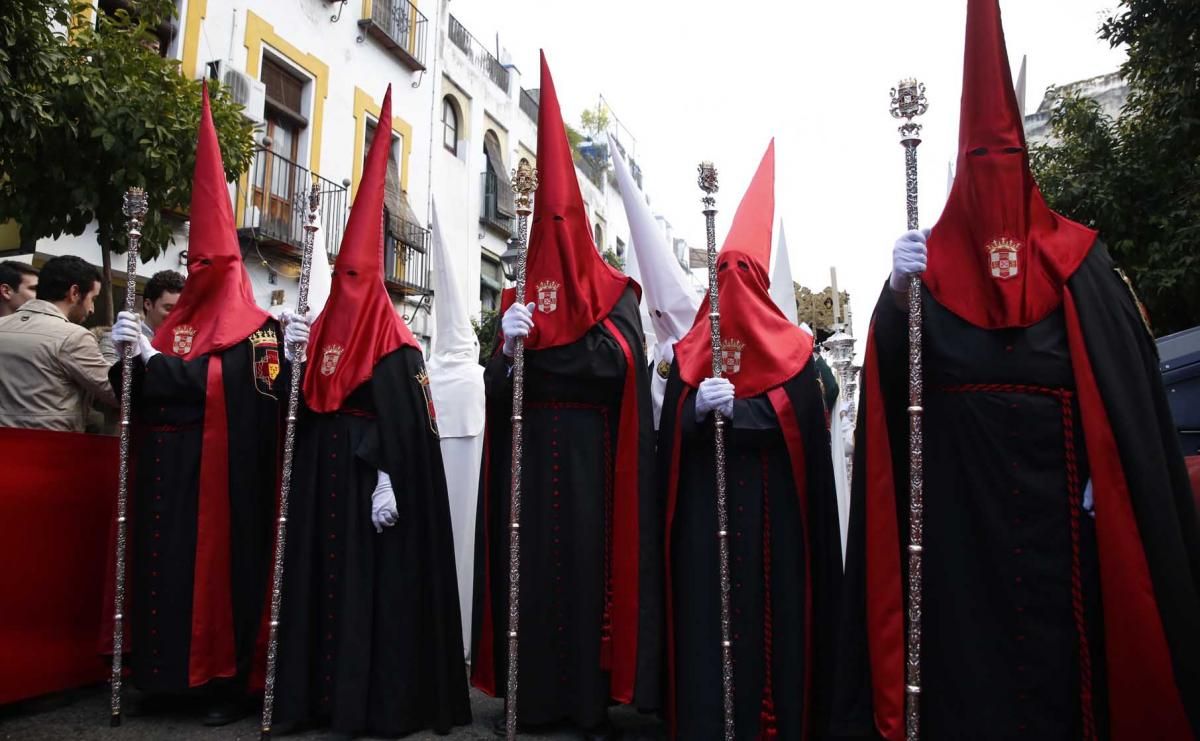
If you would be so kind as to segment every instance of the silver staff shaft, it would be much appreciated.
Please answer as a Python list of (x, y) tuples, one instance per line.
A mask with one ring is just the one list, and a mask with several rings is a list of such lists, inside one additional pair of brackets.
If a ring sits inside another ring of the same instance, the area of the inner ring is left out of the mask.
[[(137, 343), (128, 343), (121, 348), (122, 379), (120, 405), (119, 454), (119, 475), (116, 520), (116, 541), (114, 587), (110, 719), (111, 727), (119, 726), (121, 722), (121, 698), (126, 568), (127, 517), (129, 489), (130, 431), (132, 397), (133, 359), (137, 351)], [(140, 247), (141, 229), (148, 209), (147, 196), (142, 188), (129, 188), (123, 197), (123, 212), (127, 219), (128, 236), (126, 273), (125, 310), (133, 312), (136, 299), (137, 261)]]
[[(278, 634), (284, 573), (288, 509), (294, 461), (296, 426), (299, 403), (299, 396), (306, 356), (306, 344), (297, 343), (290, 350), (292, 361), (286, 419), (277, 527), (274, 548), (272, 584), (270, 600), (270, 616), (260, 737), (262, 741), (271, 739), (278, 652)], [(319, 186), (313, 183), (307, 201), (302, 248), (302, 258), (297, 300), (297, 313), (303, 315), (308, 313), (308, 296), (320, 197)]]
[[(513, 360), (513, 374), (511, 476), (509, 526), (509, 573), (507, 667), (505, 706), (506, 737), (511, 741), (516, 738), (518, 719), (518, 674), (520, 595), (520, 530), (523, 441), (524, 377), (524, 338), (517, 338), (514, 345)], [(524, 305), (526, 293), (526, 275), (528, 251), (527, 237), (529, 216), (532, 212), (532, 196), (537, 187), (537, 172), (523, 158), (513, 174), (512, 188), (514, 192), (518, 217), (518, 259), (514, 301)]]
[[(909, 368), (909, 522), (906, 663), (906, 741), (919, 741), (920, 730), (923, 507), (923, 416), (922, 319), (922, 296), (920, 275), (910, 275), (908, 290)], [(905, 171), (907, 228), (911, 230), (919, 228), (917, 147), (921, 142), (921, 125), (913, 121), (928, 110), (924, 84), (907, 78), (891, 91), (891, 114), (904, 122), (899, 126), (900, 142), (905, 149)]]
[[(717, 537), (719, 561), (722, 680), (722, 700), (725, 741), (735, 741), (733, 660), (732, 653), (731, 603), (728, 509), (726, 482), (725, 419), (719, 411), (713, 410), (716, 477)], [(705, 194), (701, 199), (706, 225), (708, 280), (713, 377), (721, 377), (723, 372), (721, 340), (719, 297), (716, 260), (717, 254), (715, 231), (716, 204), (714, 194), (718, 191), (717, 172), (711, 162), (702, 162), (699, 167), (698, 185)]]

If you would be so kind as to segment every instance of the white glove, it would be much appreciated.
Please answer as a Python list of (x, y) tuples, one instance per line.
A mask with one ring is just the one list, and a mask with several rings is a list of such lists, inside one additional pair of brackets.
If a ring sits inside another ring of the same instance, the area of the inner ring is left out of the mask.
[(112, 338), (118, 349), (119, 354), (123, 355), (125, 346), (133, 344), (139, 353), (144, 363), (160, 352), (151, 345), (149, 340), (142, 331), (142, 321), (135, 313), (127, 311), (123, 311), (118, 314), (117, 322), (112, 326)]
[(382, 469), (378, 473), (377, 485), (372, 495), (372, 520), (377, 533), (382, 533), (384, 527), (392, 527), (398, 522), (398, 512), (390, 477)]
[(281, 315), (280, 319), (284, 329), (284, 349), (285, 357), (289, 362), (294, 362), (299, 358), (302, 362), (306, 357), (305, 351), (310, 334), (311, 317), (307, 314), (302, 315), (289, 311), (284, 311)]
[(903, 292), (908, 290), (909, 279), (911, 275), (924, 272), (927, 264), (927, 253), (926, 242), (930, 229), (906, 231), (895, 243), (893, 250), (893, 268), (889, 281), (892, 291)]
[(517, 338), (526, 338), (534, 327), (533, 314), (535, 303), (531, 302), (526, 305), (515, 303), (509, 307), (502, 318), (501, 327), (504, 337), (503, 353), (507, 356), (512, 356)]
[(695, 414), (698, 421), (706, 418), (711, 411), (715, 410), (721, 413), (726, 419), (732, 419), (733, 413), (735, 387), (727, 378), (708, 378), (701, 382), (697, 392), (695, 406)]

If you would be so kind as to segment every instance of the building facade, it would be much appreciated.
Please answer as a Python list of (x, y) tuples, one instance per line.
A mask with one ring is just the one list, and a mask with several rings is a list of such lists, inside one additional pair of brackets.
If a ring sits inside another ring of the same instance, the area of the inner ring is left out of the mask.
[[(519, 70), (501, 44), (486, 45), (450, 12), (449, 0), (241, 0), (176, 0), (177, 18), (157, 31), (162, 55), (178, 61), (183, 76), (220, 81), (244, 107), (255, 128), (255, 156), (249, 172), (229, 186), (238, 231), (257, 302), (276, 313), (295, 306), (303, 235), (303, 208), (313, 183), (322, 193), (317, 246), (333, 262), (361, 176), (365, 153), (376, 126), (385, 89), (392, 85), (392, 153), (385, 198), (385, 274), (394, 303), (428, 351), (437, 301), (431, 290), (433, 211), (436, 203), (440, 233), (450, 249), (447, 268), (477, 302), (470, 307), (475, 315), (497, 309), (505, 280), (500, 259), (516, 235), (515, 211), (508, 177), (522, 158), (537, 166), (538, 69)], [(603, 133), (577, 146), (576, 169), (597, 249), (623, 258), (631, 237)], [(28, 259), (36, 265), (58, 254), (76, 254), (99, 266), (102, 261), (94, 226), (79, 236), (39, 240)], [(173, 243), (155, 260), (138, 266), (139, 283), (163, 268), (186, 272), (187, 228), (181, 216)], [(88, 18), (131, 6), (128, 0), (93, 0)], [(0, 256), (17, 252), (16, 229), (0, 229)], [(116, 294), (125, 280), (124, 256), (112, 256)]]

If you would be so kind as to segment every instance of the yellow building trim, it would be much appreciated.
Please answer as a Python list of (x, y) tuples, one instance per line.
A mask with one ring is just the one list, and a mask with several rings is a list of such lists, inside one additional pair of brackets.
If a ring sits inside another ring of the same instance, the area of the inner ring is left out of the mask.
[(14, 220), (0, 223), (0, 251), (9, 251), (18, 249), (20, 246), (20, 224)]
[(372, 16), (373, 5), (372, 0), (363, 0), (362, 5), (362, 19), (370, 19)]
[(73, 12), (68, 31), (68, 38), (73, 39), (77, 32), (81, 29), (95, 24), (95, 4), (94, 0), (89, 0), (88, 4), (77, 12)]
[[(374, 116), (378, 121), (381, 105), (373, 100), (370, 95), (356, 86), (354, 97), (355, 134), (353, 156), (352, 197), (357, 191), (362, 174), (364, 156), (367, 115)], [(402, 190), (407, 192), (409, 176), (409, 158), (412, 147), (412, 127), (403, 117), (393, 116), (392, 131), (402, 136), (402, 148), (399, 165)]]
[(315, 90), (309, 135), (310, 151), (310, 168), (313, 173), (320, 172), (323, 118), (325, 102), (328, 93), (329, 67), (316, 56), (301, 51), (276, 33), (273, 26), (252, 11), (247, 11), (245, 38), (244, 46), (247, 50), (246, 73), (252, 77), (259, 79), (264, 44), (312, 77)]
[(195, 79), (197, 71), (197, 62), (199, 50), (200, 35), (203, 21), (206, 17), (208, 0), (189, 0), (185, 20), (181, 66), (184, 76), (188, 79)]

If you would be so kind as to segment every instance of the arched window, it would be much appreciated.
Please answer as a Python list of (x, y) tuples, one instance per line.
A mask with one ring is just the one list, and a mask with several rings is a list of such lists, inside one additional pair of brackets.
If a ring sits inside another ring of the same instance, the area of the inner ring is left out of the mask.
[(603, 232), (600, 224), (596, 223), (594, 227), (594, 238), (596, 247), (599, 252), (603, 253), (604, 251)]
[(457, 156), (457, 149), (459, 120), (457, 111), (454, 102), (450, 96), (446, 96), (443, 101), (442, 121), (443, 125), (443, 142), (444, 146), (448, 151)]

